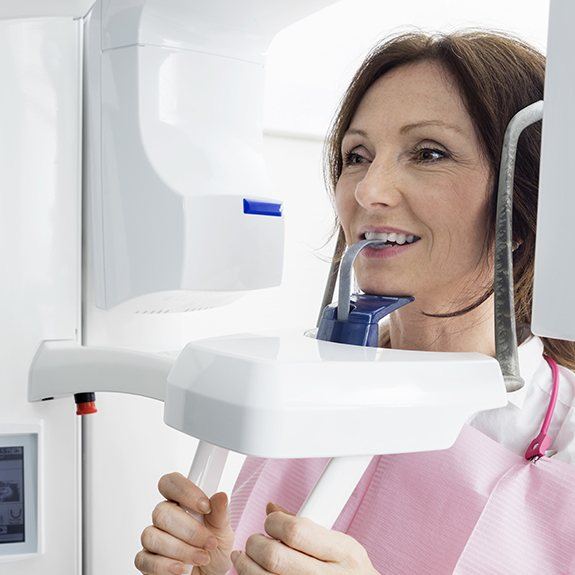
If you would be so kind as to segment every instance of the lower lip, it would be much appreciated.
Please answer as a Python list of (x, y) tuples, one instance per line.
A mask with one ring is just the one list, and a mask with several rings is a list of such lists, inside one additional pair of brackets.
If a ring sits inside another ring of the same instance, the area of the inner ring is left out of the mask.
[(420, 241), (420, 239), (412, 243), (394, 246), (392, 247), (382, 248), (366, 247), (360, 252), (362, 256), (368, 258), (381, 259), (385, 259), (393, 257), (404, 253)]

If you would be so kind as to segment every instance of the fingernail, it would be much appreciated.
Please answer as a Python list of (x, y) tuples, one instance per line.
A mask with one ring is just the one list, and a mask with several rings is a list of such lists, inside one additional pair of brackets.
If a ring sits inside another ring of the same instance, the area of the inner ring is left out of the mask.
[(200, 511), (206, 514), (211, 512), (211, 508), (210, 501), (206, 498), (204, 497), (199, 500), (198, 505)]
[(218, 540), (214, 537), (210, 537), (206, 542), (204, 546), (204, 549), (208, 550), (212, 550), (218, 547)]
[(182, 564), (178, 564), (178, 563), (170, 566), (169, 571), (175, 575), (182, 575), (185, 571), (185, 566)]
[(233, 550), (230, 557), (232, 561), (234, 564), (240, 554), (240, 551), (236, 550)]

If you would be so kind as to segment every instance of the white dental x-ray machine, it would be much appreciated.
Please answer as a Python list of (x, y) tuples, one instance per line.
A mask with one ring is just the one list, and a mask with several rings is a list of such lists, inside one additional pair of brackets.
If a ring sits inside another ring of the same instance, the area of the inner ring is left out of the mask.
[[(268, 196), (261, 146), (264, 53), (275, 33), (290, 23), (330, 3), (334, 0), (260, 0), (199, 2), (195, 0), (98, 0), (84, 20), (83, 234), (87, 273), (96, 304), (104, 310), (117, 306), (134, 313), (162, 313), (197, 310), (225, 304), (247, 291), (280, 284), (283, 242), (282, 203)], [(85, 346), (79, 338), (44, 338), (31, 361), (28, 398), (32, 402), (75, 395), (81, 402), (94, 392), (109, 391), (141, 395), (164, 401), (164, 422), (201, 440), (189, 477), (211, 495), (217, 488), (228, 450), (264, 457), (333, 457), (300, 513), (331, 527), (373, 455), (443, 449), (453, 444), (463, 424), (474, 412), (505, 406), (508, 393), (521, 388), (514, 319), (511, 248), (511, 219), (514, 160), (521, 130), (544, 117), (542, 101), (518, 113), (508, 128), (499, 183), (495, 285), (497, 359), (474, 353), (438, 353), (380, 349), (340, 335), (353, 323), (353, 331), (364, 319), (361, 296), (350, 298), (352, 261), (363, 245), (355, 246), (342, 261), (337, 305), (325, 309), (316, 339), (298, 331), (279, 331), (211, 338), (189, 343), (179, 354), (167, 355)], [(570, 23), (575, 22), (575, 7), (565, 0), (553, 0), (550, 17), (532, 331), (539, 335), (575, 340), (574, 270), (569, 265), (569, 229), (575, 209), (575, 199), (571, 193), (569, 97), (575, 85), (575, 64), (569, 54)], [(410, 302), (384, 301), (370, 318), (368, 342), (383, 315)], [(15, 556), (40, 552), (40, 543), (15, 540), (9, 551)], [(330, 274), (324, 305), (331, 304), (337, 267)], [(39, 513), (26, 520), (37, 526)]]

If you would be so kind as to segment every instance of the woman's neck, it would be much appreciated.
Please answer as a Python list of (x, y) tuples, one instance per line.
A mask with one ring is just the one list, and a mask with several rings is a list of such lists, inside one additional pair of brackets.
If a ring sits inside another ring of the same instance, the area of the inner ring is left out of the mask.
[[(420, 307), (413, 307), (411, 303), (390, 315), (390, 338), (391, 348), (396, 349), (428, 351), (478, 352), (495, 358), (494, 315), (494, 298), (492, 294), (488, 299), (476, 308), (461, 316), (442, 318), (429, 317), (422, 314)], [(434, 311), (422, 307), (426, 312), (431, 313)]]

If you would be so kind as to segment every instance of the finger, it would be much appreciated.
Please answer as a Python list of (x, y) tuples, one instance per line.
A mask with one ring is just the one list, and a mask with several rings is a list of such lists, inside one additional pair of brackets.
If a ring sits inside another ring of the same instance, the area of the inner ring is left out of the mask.
[(328, 529), (313, 522), (306, 518), (290, 515), (279, 511), (275, 511), (267, 515), (264, 525), (265, 532), (273, 538), (280, 540), (288, 546), (323, 561), (340, 562), (345, 560), (347, 554), (353, 551), (352, 539), (337, 531)]
[(315, 575), (322, 572), (324, 564), (316, 559), (293, 549), (287, 546), (281, 542), (267, 537), (262, 534), (254, 534), (247, 539), (245, 550), (246, 554), (264, 569), (272, 573), (296, 573), (299, 575)]
[(202, 490), (191, 481), (179, 473), (171, 473), (161, 477), (158, 484), (158, 488), (161, 494), (168, 500), (173, 501), (194, 512), (204, 514), (210, 513), (211, 510), (210, 501)]
[(232, 553), (232, 562), (238, 574), (239, 575), (270, 575), (270, 572), (264, 569), (244, 553), (239, 551)]
[(184, 571), (184, 567), (182, 563), (142, 550), (136, 556), (134, 562), (137, 569), (142, 573), (146, 575), (181, 575)]
[(178, 560), (185, 564), (198, 565), (207, 565), (210, 561), (210, 556), (207, 551), (187, 544), (167, 533), (153, 526), (149, 526), (143, 532), (141, 538), (141, 543), (146, 551), (169, 558)]
[(266, 506), (266, 515), (275, 511), (281, 511), (287, 514), (291, 515), (295, 515), (296, 514), (292, 513), (285, 508), (277, 504), (272, 502), (268, 502)]
[(164, 501), (156, 506), (152, 514), (152, 521), (154, 526), (163, 531), (187, 543), (196, 547), (208, 547), (213, 548), (217, 546), (217, 539), (212, 535), (207, 527), (199, 522), (186, 512), (177, 504), (169, 501)]
[(228, 506), (228, 499), (226, 493), (220, 492), (215, 494), (210, 498), (211, 512), (203, 517), (207, 524), (217, 529), (224, 529), (229, 526), (230, 522)]

